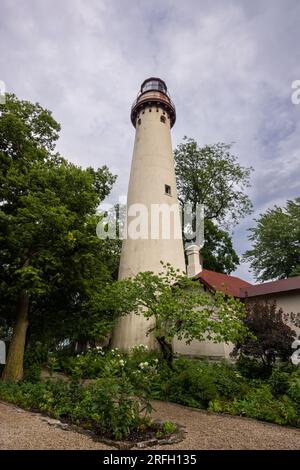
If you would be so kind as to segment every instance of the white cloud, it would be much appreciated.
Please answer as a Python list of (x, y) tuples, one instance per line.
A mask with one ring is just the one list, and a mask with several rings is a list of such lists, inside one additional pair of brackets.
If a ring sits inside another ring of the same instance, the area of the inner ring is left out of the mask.
[[(0, 79), (5, 81), (8, 90), (14, 92), (21, 98), (37, 101), (52, 110), (55, 117), (63, 126), (58, 148), (67, 158), (79, 164), (98, 166), (106, 164), (120, 175), (113, 195), (126, 192), (133, 144), (134, 131), (129, 118), (130, 108), (142, 79), (155, 74), (166, 80), (176, 105), (178, 118), (173, 130), (173, 141), (175, 145), (186, 135), (196, 138), (200, 144), (236, 141), (234, 150), (243, 165), (255, 167), (250, 194), (254, 202), (256, 213), (299, 195), (300, 147), (300, 107), (291, 103), (291, 82), (300, 78), (299, 65), (300, 61), (299, 30), (300, 5), (297, 0), (229, 1), (158, 0), (133, 2), (129, 0), (42, 0), (2, 0), (0, 24)], [(249, 247), (245, 228), (253, 223), (248, 219), (235, 231), (234, 240), (239, 253)]]

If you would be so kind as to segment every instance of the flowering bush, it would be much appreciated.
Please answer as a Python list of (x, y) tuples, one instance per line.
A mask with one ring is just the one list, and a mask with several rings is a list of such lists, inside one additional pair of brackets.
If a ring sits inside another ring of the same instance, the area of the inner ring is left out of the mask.
[(63, 372), (73, 377), (81, 379), (95, 379), (101, 377), (127, 377), (131, 379), (133, 383), (142, 381), (150, 378), (157, 373), (157, 369), (159, 362), (158, 353), (148, 352), (148, 348), (144, 344), (133, 348), (128, 355), (122, 353), (116, 348), (109, 350), (105, 350), (99, 346), (86, 352), (72, 356), (59, 355), (50, 359), (49, 366), (50, 370), (53, 370), (53, 364), (55, 364), (55, 370)]
[(125, 366), (126, 360), (124, 355), (120, 354), (117, 348), (105, 352), (99, 345), (95, 348), (89, 350), (85, 353), (78, 354), (75, 356), (64, 356), (66, 355), (57, 356), (57, 361), (59, 365), (58, 370), (62, 371), (71, 376), (81, 379), (94, 379), (100, 377), (105, 377), (120, 376), (122, 368)]

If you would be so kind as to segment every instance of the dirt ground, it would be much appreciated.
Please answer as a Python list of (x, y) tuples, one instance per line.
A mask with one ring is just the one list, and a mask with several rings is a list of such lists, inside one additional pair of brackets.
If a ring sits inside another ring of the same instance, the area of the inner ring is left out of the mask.
[[(184, 426), (187, 433), (185, 439), (180, 443), (162, 447), (158, 446), (150, 449), (181, 449), (185, 450), (228, 449), (300, 449), (300, 430), (260, 422), (244, 418), (220, 415), (205, 412), (170, 403), (154, 402), (154, 417), (173, 421)], [(25, 411), (0, 401), (0, 449), (5, 450), (34, 449), (107, 450), (114, 448), (95, 441), (91, 437), (72, 431), (67, 431), (48, 424), (47, 420), (43, 416)]]

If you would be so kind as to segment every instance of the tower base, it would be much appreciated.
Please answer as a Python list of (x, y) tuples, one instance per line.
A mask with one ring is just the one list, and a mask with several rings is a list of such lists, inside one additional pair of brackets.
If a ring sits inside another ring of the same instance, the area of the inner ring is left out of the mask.
[(127, 351), (136, 346), (143, 345), (147, 347), (149, 351), (159, 350), (159, 345), (153, 333), (148, 334), (149, 329), (153, 327), (155, 322), (154, 318), (146, 319), (143, 314), (139, 315), (132, 313), (118, 319), (114, 329), (111, 343), (113, 348), (117, 348), (123, 351)]

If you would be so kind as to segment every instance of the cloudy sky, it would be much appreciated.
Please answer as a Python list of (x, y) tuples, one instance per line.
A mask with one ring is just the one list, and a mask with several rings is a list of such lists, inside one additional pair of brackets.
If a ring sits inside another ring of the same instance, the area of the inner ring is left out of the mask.
[[(53, 111), (54, 117), (63, 125), (58, 149), (67, 158), (77, 164), (97, 166), (107, 164), (119, 177), (112, 196), (117, 200), (118, 194), (126, 194), (135, 132), (129, 120), (130, 107), (144, 78), (155, 75), (165, 79), (177, 108), (177, 121), (173, 129), (173, 145), (177, 145), (184, 135), (195, 138), (200, 145), (219, 142), (236, 142), (234, 151), (242, 164), (256, 168), (249, 193), (256, 211), (234, 230), (234, 245), (240, 255), (250, 246), (247, 237), (247, 227), (253, 225), (253, 217), (275, 204), (283, 205), (286, 200), (300, 195), (300, 106), (291, 102), (291, 83), (300, 78), (300, 0), (194, 0), (0, 0), (0, 79), (5, 82), (7, 91), (16, 93), (19, 98), (36, 101)], [(251, 280), (247, 265), (241, 265), (236, 274)]]

